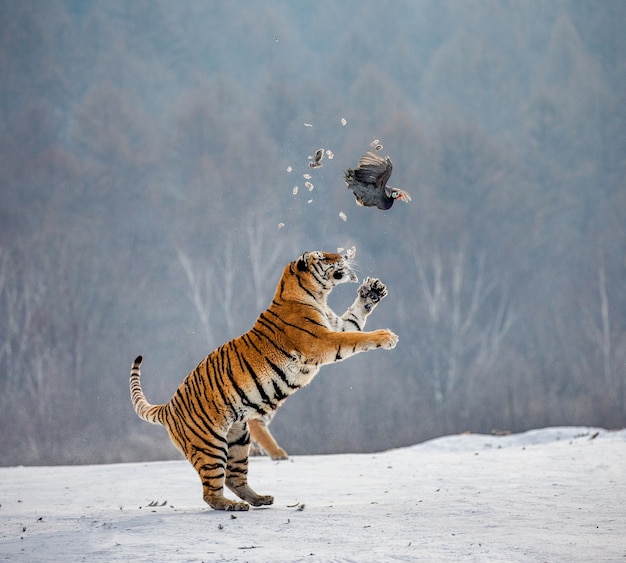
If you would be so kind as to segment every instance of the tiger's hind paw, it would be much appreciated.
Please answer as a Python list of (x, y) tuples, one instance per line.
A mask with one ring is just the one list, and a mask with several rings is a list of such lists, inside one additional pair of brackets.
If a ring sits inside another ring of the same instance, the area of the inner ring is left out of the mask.
[(274, 502), (274, 497), (270, 495), (258, 495), (256, 499), (254, 501), (250, 501), (251, 504), (256, 507), (261, 506), (272, 505)]
[(274, 497), (270, 495), (260, 495), (258, 494), (246, 484), (238, 486), (232, 486), (227, 484), (232, 491), (244, 501), (255, 507), (270, 505), (274, 503)]
[(388, 293), (386, 285), (377, 278), (367, 277), (359, 288), (358, 293), (360, 298), (363, 302), (363, 305), (366, 311), (371, 311)]
[(248, 503), (233, 501), (228, 499), (223, 496), (215, 495), (217, 496), (204, 497), (205, 502), (215, 510), (236, 511), (248, 511), (250, 507)]

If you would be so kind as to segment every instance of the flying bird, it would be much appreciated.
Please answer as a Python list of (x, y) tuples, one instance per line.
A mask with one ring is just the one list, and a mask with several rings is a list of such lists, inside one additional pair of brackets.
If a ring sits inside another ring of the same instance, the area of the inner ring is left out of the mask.
[(397, 199), (407, 202), (411, 201), (411, 195), (404, 190), (387, 186), (392, 170), (392, 163), (389, 155), (384, 158), (368, 150), (361, 158), (356, 169), (346, 169), (344, 176), (347, 187), (353, 191), (358, 205), (367, 206), (375, 206), (382, 210), (386, 210), (392, 207), (393, 203)]

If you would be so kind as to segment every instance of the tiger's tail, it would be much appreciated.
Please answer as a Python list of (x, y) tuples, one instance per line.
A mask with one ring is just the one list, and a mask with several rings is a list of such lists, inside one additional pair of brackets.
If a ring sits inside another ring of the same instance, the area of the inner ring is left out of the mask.
[(162, 418), (165, 405), (151, 405), (146, 399), (141, 387), (140, 379), (141, 373), (140, 367), (143, 359), (142, 356), (138, 356), (134, 361), (131, 367), (130, 374), (130, 388), (131, 400), (135, 411), (139, 417), (148, 422), (155, 424), (163, 424)]

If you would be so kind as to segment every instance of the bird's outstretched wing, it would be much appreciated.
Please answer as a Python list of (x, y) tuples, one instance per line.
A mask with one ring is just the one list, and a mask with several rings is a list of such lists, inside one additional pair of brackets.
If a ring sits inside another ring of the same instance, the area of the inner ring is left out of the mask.
[(361, 157), (359, 161), (358, 166), (354, 171), (354, 176), (357, 181), (366, 184), (374, 184), (377, 188), (384, 189), (391, 175), (392, 169), (392, 163), (389, 155), (384, 158), (370, 151), (369, 151)]

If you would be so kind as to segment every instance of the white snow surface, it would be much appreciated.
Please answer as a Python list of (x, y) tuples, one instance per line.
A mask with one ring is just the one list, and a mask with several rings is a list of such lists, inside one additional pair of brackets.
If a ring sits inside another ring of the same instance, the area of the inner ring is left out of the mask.
[(466, 434), (440, 438), (421, 444), (380, 453), (301, 456), (278, 462), (265, 458), (250, 458), (249, 482), (259, 493), (275, 495), (275, 505), (236, 513), (214, 511), (204, 504), (198, 475), (186, 461), (117, 464), (111, 465), (0, 468), (0, 560), (37, 562), (116, 561), (276, 561), (486, 561), (490, 562), (541, 561), (626, 561), (626, 430), (614, 431), (583, 427), (564, 427), (536, 430), (509, 436)]

